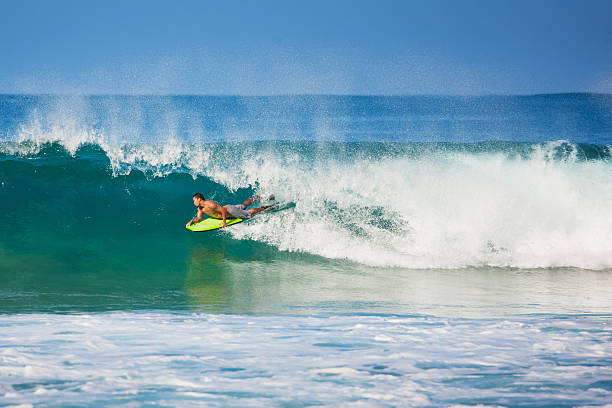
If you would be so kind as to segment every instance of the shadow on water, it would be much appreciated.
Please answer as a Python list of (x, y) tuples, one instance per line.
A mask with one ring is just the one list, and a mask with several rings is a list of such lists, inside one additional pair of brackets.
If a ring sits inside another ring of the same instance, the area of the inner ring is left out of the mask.
[[(230, 239), (222, 232), (214, 232), (188, 233), (188, 254), (186, 258), (186, 267), (184, 289), (191, 309), (218, 312), (230, 312), (236, 309), (243, 312), (248, 310), (250, 302), (250, 297), (257, 296), (257, 286), (254, 282), (258, 271), (257, 266), (273, 264), (276, 251), (265, 245), (250, 241), (238, 241)], [(233, 271), (245, 265), (251, 272), (244, 276), (236, 276)]]

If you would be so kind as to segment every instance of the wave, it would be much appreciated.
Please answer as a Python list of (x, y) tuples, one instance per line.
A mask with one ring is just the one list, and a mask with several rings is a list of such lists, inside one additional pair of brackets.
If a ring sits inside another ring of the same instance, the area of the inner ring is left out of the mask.
[[(424, 268), (459, 268), (484, 265), (521, 268), (572, 267), (603, 269), (612, 267), (612, 183), (612, 167), (610, 146), (580, 145), (563, 141), (536, 143), (489, 142), (460, 144), (456, 143), (292, 142), (232, 142), (201, 144), (173, 142), (111, 145), (97, 139), (97, 135), (85, 134), (79, 143), (28, 139), (0, 144), (0, 190), (2, 194), (2, 216), (6, 231), (32, 210), (31, 200), (45, 202), (44, 217), (66, 221), (67, 214), (85, 219), (92, 206), (83, 210), (83, 202), (94, 203), (98, 229), (117, 229), (126, 234), (178, 231), (193, 212), (189, 197), (197, 191), (224, 204), (243, 200), (253, 194), (275, 194), (279, 200), (295, 202), (293, 210), (258, 216), (248, 223), (225, 230), (232, 238), (266, 243), (283, 251), (299, 252), (383, 267)], [(152, 225), (143, 221), (147, 213), (156, 215)], [(138, 225), (137, 230), (127, 230), (124, 225)]]

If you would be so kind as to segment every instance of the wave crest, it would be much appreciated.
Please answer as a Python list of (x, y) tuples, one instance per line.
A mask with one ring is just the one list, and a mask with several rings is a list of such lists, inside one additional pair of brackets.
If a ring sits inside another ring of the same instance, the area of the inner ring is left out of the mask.
[[(28, 138), (0, 145), (6, 160), (59, 157), (102, 158), (115, 178), (137, 169), (148, 175), (162, 177), (174, 173), (190, 173), (196, 181), (203, 176), (232, 193), (243, 188), (263, 194), (275, 194), (280, 200), (296, 202), (294, 210), (257, 216), (252, 222), (226, 230), (235, 238), (264, 242), (282, 250), (307, 253), (383, 267), (432, 268), (458, 268), (483, 265), (526, 268), (568, 266), (596, 269), (612, 268), (612, 252), (608, 249), (612, 238), (612, 172), (609, 146), (577, 145), (562, 141), (534, 144), (508, 143), (454, 144), (330, 143), (302, 142), (259, 142), (192, 144), (171, 141), (164, 144), (110, 144), (102, 135), (76, 132), (81, 136), (69, 143), (58, 137)], [(206, 191), (213, 197), (216, 191)]]

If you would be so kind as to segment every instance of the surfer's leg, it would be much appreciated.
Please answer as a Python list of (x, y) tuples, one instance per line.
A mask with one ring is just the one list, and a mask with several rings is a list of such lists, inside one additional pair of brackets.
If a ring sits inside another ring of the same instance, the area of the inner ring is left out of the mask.
[(242, 204), (246, 207), (245, 208), (252, 204), (254, 202), (259, 200), (260, 199), (259, 195), (242, 202), (244, 203)]
[(250, 215), (254, 215), (271, 207), (274, 207), (269, 205), (268, 206), (264, 206), (257, 208), (247, 210), (252, 214)]

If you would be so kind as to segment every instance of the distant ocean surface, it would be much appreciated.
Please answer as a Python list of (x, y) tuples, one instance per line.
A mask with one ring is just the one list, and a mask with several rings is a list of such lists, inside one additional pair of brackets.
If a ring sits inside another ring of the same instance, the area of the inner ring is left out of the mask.
[[(612, 400), (612, 95), (561, 94), (557, 95), (463, 97), (427, 96), (285, 96), (263, 97), (205, 96), (100, 96), (0, 95), (0, 407), (9, 406), (279, 406), (383, 406), (604, 406)], [(190, 198), (197, 192), (223, 204), (236, 204), (258, 193), (296, 204), (292, 209), (266, 214), (218, 232), (192, 233), (183, 227), (196, 213)]]

